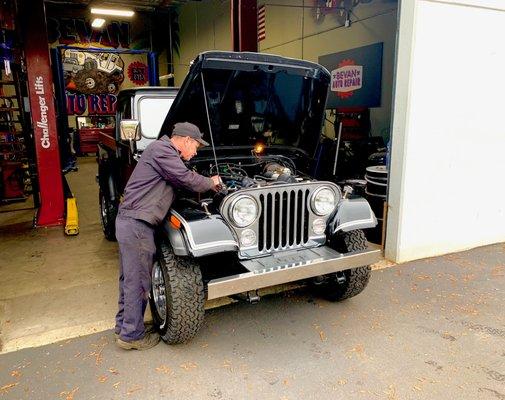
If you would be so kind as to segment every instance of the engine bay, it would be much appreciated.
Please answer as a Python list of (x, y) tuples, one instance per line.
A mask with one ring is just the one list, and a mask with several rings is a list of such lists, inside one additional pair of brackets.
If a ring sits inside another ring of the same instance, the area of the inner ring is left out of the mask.
[(290, 158), (283, 156), (276, 156), (274, 157), (249, 159), (218, 162), (218, 166), (213, 162), (204, 169), (198, 168), (197, 172), (207, 176), (218, 175), (222, 178), (223, 186), (229, 193), (244, 188), (261, 187), (270, 185), (301, 182), (311, 178), (298, 172), (295, 164)]
[(209, 161), (199, 161), (194, 163), (190, 166), (194, 171), (206, 176), (220, 175), (223, 184), (222, 188), (218, 193), (209, 192), (205, 194), (197, 194), (187, 191), (182, 192), (178, 197), (179, 201), (188, 202), (207, 212), (209, 207), (214, 209), (218, 208), (222, 200), (226, 195), (243, 189), (290, 183), (295, 183), (312, 180), (310, 177), (298, 171), (295, 164), (290, 158), (278, 154), (277, 156), (257, 157), (218, 161), (217, 167), (215, 162)]
[[(286, 162), (281, 162), (270, 161), (252, 164), (230, 163), (222, 164), (218, 166), (219, 170), (218, 174), (221, 178), (226, 189), (231, 192), (244, 188), (248, 188), (264, 186), (282, 183), (293, 183), (304, 179), (296, 176), (296, 171), (294, 166)], [(217, 169), (213, 166), (210, 170), (209, 175), (214, 175)]]

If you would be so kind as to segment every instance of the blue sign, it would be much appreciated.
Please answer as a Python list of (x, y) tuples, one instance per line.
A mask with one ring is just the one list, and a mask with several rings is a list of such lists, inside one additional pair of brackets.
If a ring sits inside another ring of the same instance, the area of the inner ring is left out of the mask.
[(331, 109), (342, 107), (381, 107), (381, 101), (382, 65), (383, 42), (371, 45), (365, 46), (341, 52), (325, 55), (319, 57), (319, 63), (327, 68), (331, 74), (331, 85), (327, 105), (326, 107)]

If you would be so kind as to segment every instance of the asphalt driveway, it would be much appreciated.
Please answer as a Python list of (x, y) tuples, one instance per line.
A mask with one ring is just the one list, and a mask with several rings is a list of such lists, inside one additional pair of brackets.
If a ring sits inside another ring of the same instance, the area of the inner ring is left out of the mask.
[(203, 329), (195, 340), (185, 345), (168, 346), (163, 343), (146, 352), (127, 352), (115, 347), (111, 331), (0, 355), (0, 398), (17, 399), (318, 399), (505, 399), (505, 244), (498, 244), (461, 253), (413, 262), (373, 272), (371, 282), (364, 293), (343, 303), (331, 303), (314, 297), (305, 290), (270, 296), (255, 305), (239, 303), (208, 311)]

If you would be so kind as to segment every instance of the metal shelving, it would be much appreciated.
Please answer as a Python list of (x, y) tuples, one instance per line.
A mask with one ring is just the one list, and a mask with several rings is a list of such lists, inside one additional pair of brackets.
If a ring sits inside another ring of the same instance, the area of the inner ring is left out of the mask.
[(26, 82), (21, 53), (15, 51), (13, 56), (14, 58), (7, 73), (5, 64), (1, 61), (0, 76), (0, 201), (5, 202), (23, 200), (33, 193), (34, 174), (33, 154), (30, 150), (32, 141), (29, 130), (29, 125), (23, 105), (23, 97), (27, 95)]

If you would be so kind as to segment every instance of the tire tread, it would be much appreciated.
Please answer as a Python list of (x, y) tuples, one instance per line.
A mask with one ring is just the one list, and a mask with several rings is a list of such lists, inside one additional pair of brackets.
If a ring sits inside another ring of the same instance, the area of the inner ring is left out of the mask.
[(169, 244), (162, 242), (159, 247), (164, 263), (165, 271), (168, 278), (165, 282), (168, 287), (166, 291), (167, 299), (167, 313), (166, 328), (161, 333), (163, 340), (170, 344), (177, 344), (186, 342), (193, 338), (201, 328), (204, 318), (204, 307), (205, 299), (203, 281), (201, 271), (199, 266), (193, 259), (185, 257), (179, 257), (174, 254)]
[(102, 197), (105, 195), (101, 189), (99, 189), (99, 203), (100, 221), (105, 238), (109, 241), (116, 241), (115, 228), (115, 221), (117, 214), (118, 210), (118, 206), (108, 198), (105, 198), (106, 208), (107, 206), (105, 221), (102, 215)]
[[(325, 297), (332, 301), (341, 301), (356, 296), (364, 290), (368, 284), (370, 278), (371, 268), (368, 264), (365, 266), (357, 267), (344, 271), (346, 281), (341, 284), (334, 279), (328, 284), (326, 286), (324, 291)], [(343, 241), (348, 252), (363, 250), (367, 248), (367, 243), (365, 235), (363, 231), (359, 229), (343, 233)]]

